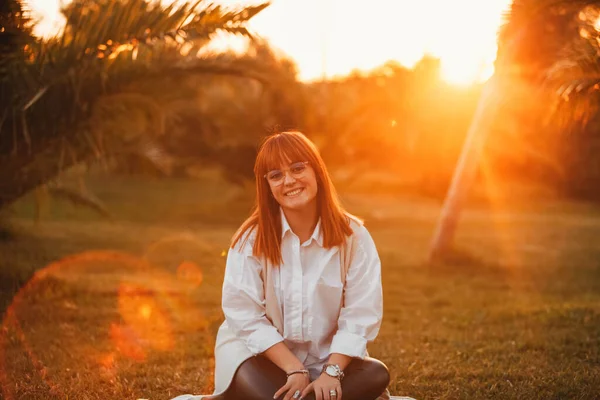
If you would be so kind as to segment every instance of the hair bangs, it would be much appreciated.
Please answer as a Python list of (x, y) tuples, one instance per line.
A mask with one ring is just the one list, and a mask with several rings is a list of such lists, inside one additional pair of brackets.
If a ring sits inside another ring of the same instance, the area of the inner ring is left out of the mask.
[(282, 165), (287, 165), (291, 163), (302, 161), (308, 161), (312, 159), (310, 151), (306, 147), (304, 142), (288, 135), (278, 134), (278, 135), (270, 137), (265, 141), (257, 159), (255, 172), (257, 176), (262, 176), (269, 171), (276, 169), (280, 169)]

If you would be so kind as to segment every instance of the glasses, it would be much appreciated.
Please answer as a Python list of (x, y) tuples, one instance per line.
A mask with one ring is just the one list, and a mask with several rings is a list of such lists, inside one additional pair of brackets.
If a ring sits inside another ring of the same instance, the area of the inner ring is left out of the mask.
[[(285, 170), (281, 170), (278, 169), (269, 171), (264, 177), (274, 186), (278, 186), (284, 182), (285, 174)], [(299, 162), (292, 163), (288, 169), (292, 176), (296, 178), (301, 177), (306, 170), (308, 163), (310, 162), (307, 161)]]

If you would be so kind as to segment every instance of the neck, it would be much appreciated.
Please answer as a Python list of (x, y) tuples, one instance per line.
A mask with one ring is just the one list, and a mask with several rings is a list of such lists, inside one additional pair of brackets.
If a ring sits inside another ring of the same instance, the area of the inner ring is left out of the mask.
[(313, 233), (318, 221), (318, 217), (316, 204), (312, 204), (311, 206), (301, 210), (295, 210), (285, 209), (283, 210), (286, 218), (291, 229), (299, 238), (302, 243), (309, 239), (312, 234)]

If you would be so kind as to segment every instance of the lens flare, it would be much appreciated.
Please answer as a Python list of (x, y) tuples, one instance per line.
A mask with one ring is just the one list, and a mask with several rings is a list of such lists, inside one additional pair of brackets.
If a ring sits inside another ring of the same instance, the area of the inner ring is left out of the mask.
[(146, 351), (142, 343), (141, 339), (133, 328), (126, 325), (115, 324), (111, 324), (109, 334), (116, 350), (125, 357), (139, 362), (146, 360)]
[(187, 282), (192, 285), (197, 287), (201, 285), (203, 278), (202, 271), (198, 265), (194, 263), (189, 261), (185, 261), (178, 266), (176, 274), (179, 279)]
[(146, 287), (135, 284), (123, 283), (119, 289), (118, 302), (119, 313), (121, 317), (125, 322), (126, 331), (122, 332), (127, 334), (126, 338), (133, 342), (137, 341), (147, 348), (156, 349), (163, 351), (172, 348), (174, 343), (171, 322), (167, 312), (161, 308), (163, 308), (153, 292)]
[(190, 280), (196, 289), (202, 282), (202, 270), (194, 263), (185, 263), (178, 268), (179, 275), (155, 267), (146, 260), (127, 253), (112, 251), (90, 251), (66, 257), (38, 271), (16, 294), (4, 315), (0, 332), (0, 385), (3, 399), (10, 400), (20, 398), (34, 386), (48, 395), (60, 398), (71, 398), (75, 385), (83, 385), (87, 388), (102, 387), (106, 390), (106, 383), (117, 384), (121, 365), (148, 362), (150, 355), (171, 350), (177, 345), (175, 332), (191, 332), (209, 324), (190, 296)]
[(205, 241), (188, 232), (186, 232), (164, 237), (149, 245), (144, 254), (144, 259), (153, 265), (161, 267), (163, 269), (175, 272), (182, 262), (192, 262), (199, 264), (210, 254), (213, 252), (212, 246)]

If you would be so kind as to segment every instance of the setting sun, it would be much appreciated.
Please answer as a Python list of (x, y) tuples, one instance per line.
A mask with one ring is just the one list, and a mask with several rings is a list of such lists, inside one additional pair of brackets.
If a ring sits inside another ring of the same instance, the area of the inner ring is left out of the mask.
[[(351, 2), (339, 0), (274, 0), (272, 5), (252, 21), (252, 27), (271, 41), (274, 45), (293, 57), (298, 64), (301, 78), (308, 80), (328, 76), (344, 75), (354, 70), (369, 70), (393, 59), (411, 68), (425, 53), (441, 58), (443, 78), (450, 82), (460, 84), (484, 80), (491, 76), (496, 52), (496, 37), (503, 13), (510, 6), (511, 0), (460, 0), (452, 1), (434, 0), (418, 2), (409, 2), (405, 0), (372, 0), (368, 2)], [(236, 0), (230, 0), (228, 4), (240, 2)]]
[[(348, 74), (354, 70), (366, 71), (381, 65), (389, 60), (395, 60), (408, 67), (412, 67), (425, 53), (441, 59), (443, 78), (451, 83), (466, 84), (487, 79), (492, 73), (496, 50), (496, 33), (502, 22), (502, 15), (509, 5), (511, 0), (458, 0), (452, 1), (434, 0), (418, 2), (409, 2), (405, 0), (372, 0), (368, 2), (351, 2), (340, 0), (273, 0), (271, 5), (252, 20), (250, 26), (258, 34), (266, 38), (277, 48), (297, 62), (301, 80), (311, 80)], [(60, 26), (58, 12), (59, 0), (31, 0), (30, 4), (42, 19), (37, 30), (41, 35), (54, 31)], [(216, 2), (227, 5), (255, 3), (241, 0), (222, 0)]]

